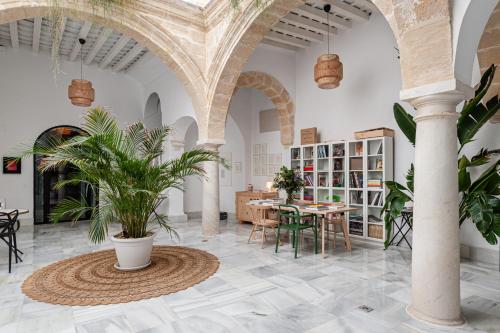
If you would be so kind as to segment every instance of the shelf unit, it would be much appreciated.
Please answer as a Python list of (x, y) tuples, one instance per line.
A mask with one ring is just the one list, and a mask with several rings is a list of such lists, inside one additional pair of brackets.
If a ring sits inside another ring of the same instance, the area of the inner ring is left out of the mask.
[(316, 203), (338, 201), (346, 202), (349, 206), (360, 207), (359, 211), (347, 215), (350, 236), (383, 241), (385, 237), (385, 228), (380, 215), (387, 191), (384, 181), (393, 180), (393, 137), (379, 137), (367, 139), (348, 141), (343, 141), (291, 147), (291, 167), (301, 174), (306, 183), (306, 187), (300, 192), (294, 194), (294, 198), (298, 200), (310, 200)]

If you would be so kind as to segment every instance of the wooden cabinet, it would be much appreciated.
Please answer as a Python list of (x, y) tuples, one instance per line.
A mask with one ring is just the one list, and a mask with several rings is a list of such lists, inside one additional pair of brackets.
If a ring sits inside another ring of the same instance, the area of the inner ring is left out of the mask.
[(252, 222), (252, 215), (250, 209), (246, 204), (251, 200), (260, 200), (276, 198), (278, 197), (278, 192), (255, 192), (243, 191), (241, 192), (236, 192), (236, 216), (240, 223), (247, 222)]

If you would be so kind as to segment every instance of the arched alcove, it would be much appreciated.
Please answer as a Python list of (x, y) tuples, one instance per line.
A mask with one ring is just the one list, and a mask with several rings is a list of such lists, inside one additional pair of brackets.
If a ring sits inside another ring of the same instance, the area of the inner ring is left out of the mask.
[(158, 128), (162, 126), (162, 117), (161, 102), (158, 93), (152, 93), (147, 100), (146, 105), (144, 112), (144, 122), (145, 126), (149, 129)]

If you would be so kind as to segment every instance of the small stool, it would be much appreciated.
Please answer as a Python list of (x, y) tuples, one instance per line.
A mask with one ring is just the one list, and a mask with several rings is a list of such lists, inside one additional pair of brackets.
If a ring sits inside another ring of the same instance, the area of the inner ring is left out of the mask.
[(258, 230), (258, 227), (261, 227), (262, 236), (261, 243), (261, 248), (264, 248), (264, 243), (267, 238), (266, 233), (266, 228), (271, 229), (276, 233), (275, 229), (278, 225), (279, 221), (266, 218), (266, 211), (272, 208), (269, 206), (254, 205), (250, 205), (250, 209), (252, 214), (252, 223), (253, 225), (251, 233), (249, 237), (248, 244), (252, 238)]

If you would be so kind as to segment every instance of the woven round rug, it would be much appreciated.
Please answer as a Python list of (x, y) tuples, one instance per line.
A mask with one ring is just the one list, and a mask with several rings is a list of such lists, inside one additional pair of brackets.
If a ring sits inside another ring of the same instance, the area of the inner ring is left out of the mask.
[(91, 253), (67, 259), (54, 263), (35, 272), (25, 280), (22, 286), (22, 291), (28, 296), (34, 300), (48, 303), (66, 305), (94, 305), (124, 303), (170, 294), (190, 287), (207, 279), (217, 271), (219, 264), (217, 257), (204, 251), (192, 248), (172, 246), (154, 246), (151, 258), (151, 265), (146, 268), (136, 271), (120, 271), (113, 267), (117, 261), (114, 249)]

